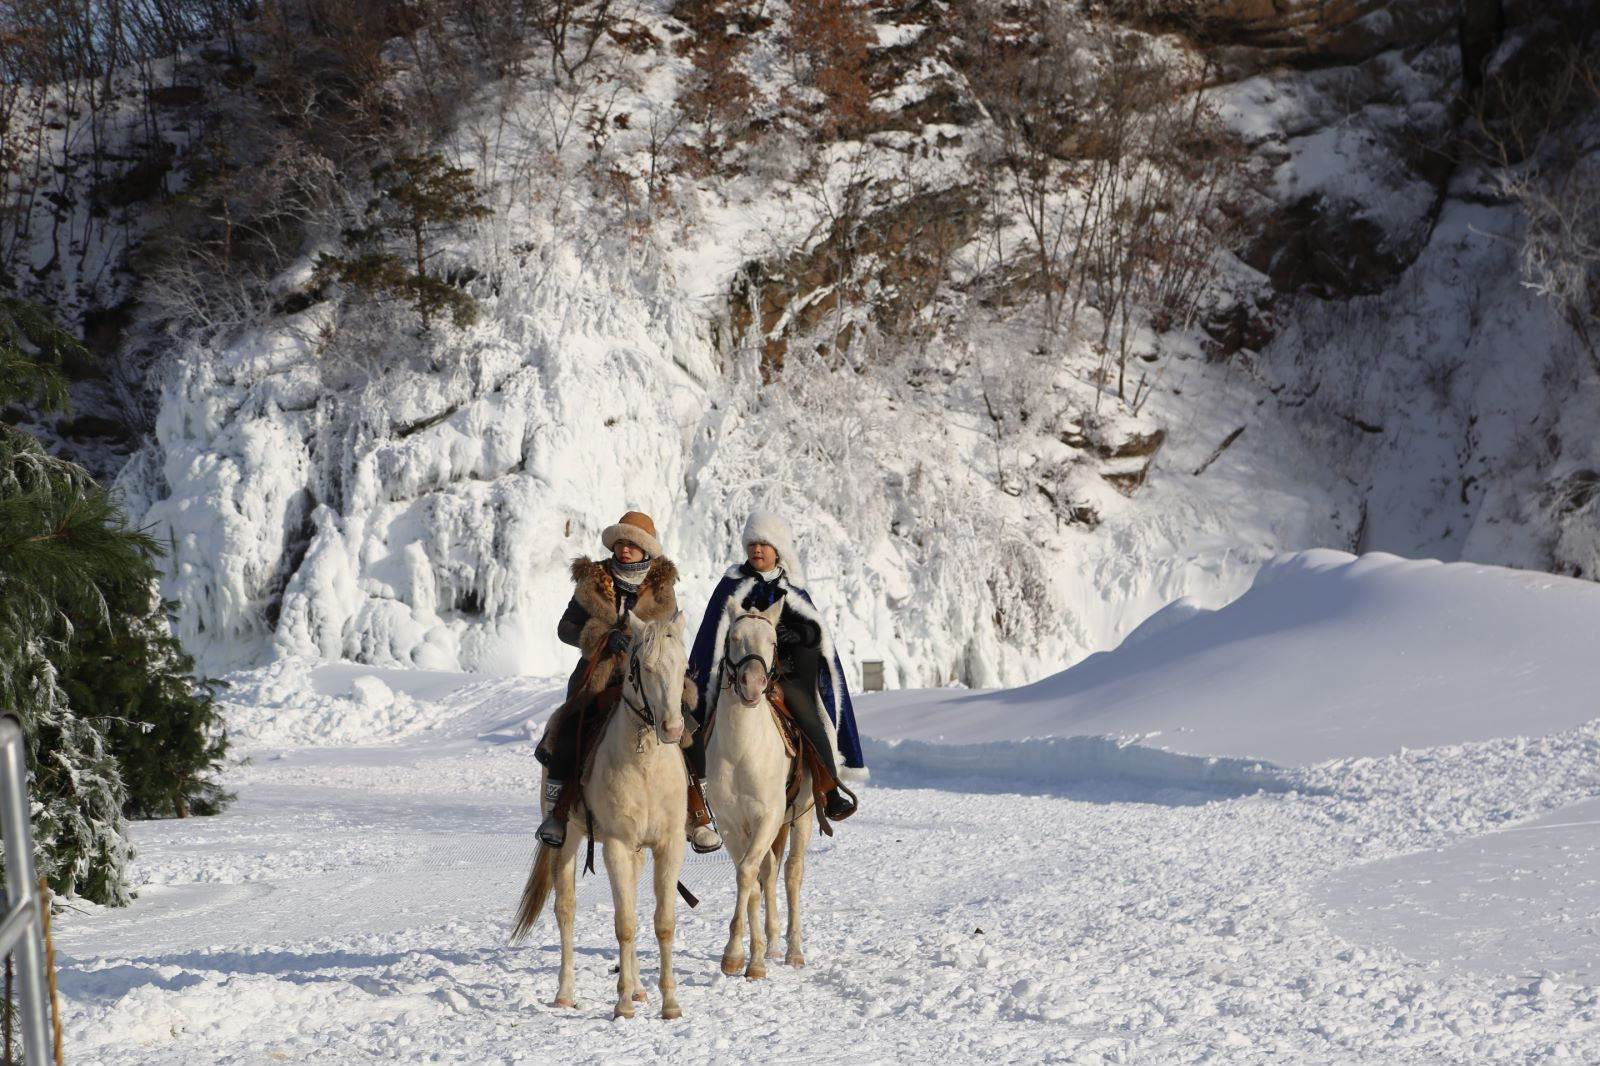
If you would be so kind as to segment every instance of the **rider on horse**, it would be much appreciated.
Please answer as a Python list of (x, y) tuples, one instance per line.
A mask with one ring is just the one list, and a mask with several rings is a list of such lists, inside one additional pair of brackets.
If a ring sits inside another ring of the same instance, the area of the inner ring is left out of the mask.
[[(580, 774), (579, 726), (602, 693), (622, 682), (628, 647), (625, 619), (629, 613), (643, 622), (671, 618), (677, 611), (674, 588), (678, 570), (664, 555), (651, 517), (631, 510), (602, 532), (601, 540), (612, 556), (600, 562), (580, 557), (571, 565), (575, 591), (556, 628), (559, 640), (580, 649), (581, 656), (569, 680), (566, 700), (550, 719), (535, 754), (548, 770), (543, 806), (547, 815), (536, 832), (540, 841), (552, 848), (561, 848), (566, 836), (566, 805), (561, 802), (566, 786)], [(692, 822), (689, 838), (697, 851), (714, 851), (721, 843), (704, 812), (704, 802), (697, 793), (698, 782), (691, 782), (689, 802)]]
[[(699, 692), (698, 713), (703, 715), (713, 706), (723, 675), (728, 602), (748, 611), (761, 611), (780, 601), (784, 604), (777, 627), (778, 644), (775, 673), (784, 703), (827, 772), (837, 781), (843, 771), (854, 770), (857, 779), (865, 776), (865, 766), (850, 697), (841, 663), (817, 608), (802, 585), (788, 524), (774, 513), (758, 511), (749, 515), (742, 538), (747, 560), (728, 569), (710, 597), (690, 657), (690, 674)], [(826, 794), (825, 813), (829, 820), (845, 819), (857, 809), (848, 789), (831, 788)], [(703, 729), (689, 750), (691, 773), (703, 776), (705, 753)]]

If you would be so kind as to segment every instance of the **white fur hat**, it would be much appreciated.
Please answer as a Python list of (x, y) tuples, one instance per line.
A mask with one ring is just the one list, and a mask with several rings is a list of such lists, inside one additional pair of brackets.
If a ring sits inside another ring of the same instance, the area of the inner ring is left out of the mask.
[(744, 528), (741, 544), (746, 547), (753, 543), (763, 543), (771, 545), (776, 551), (780, 563), (793, 579), (798, 580), (801, 574), (798, 556), (793, 547), (793, 537), (788, 523), (774, 512), (758, 510), (750, 513)]

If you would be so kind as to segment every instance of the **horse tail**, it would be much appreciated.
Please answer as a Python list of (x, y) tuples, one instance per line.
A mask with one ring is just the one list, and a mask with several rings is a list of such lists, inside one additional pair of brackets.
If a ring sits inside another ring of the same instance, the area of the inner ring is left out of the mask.
[(557, 851), (540, 842), (532, 869), (523, 890), (516, 923), (509, 942), (514, 945), (522, 941), (535, 925), (552, 891)]

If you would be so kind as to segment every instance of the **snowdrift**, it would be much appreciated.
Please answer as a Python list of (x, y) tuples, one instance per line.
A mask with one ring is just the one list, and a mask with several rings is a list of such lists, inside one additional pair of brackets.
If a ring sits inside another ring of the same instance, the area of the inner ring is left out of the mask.
[(1600, 619), (1600, 589), (1588, 582), (1500, 568), (1318, 550), (1281, 556), (1264, 566), (1247, 592), (1221, 609), (1208, 610), (1181, 599), (1151, 617), (1118, 647), (1029, 686), (998, 692), (906, 692), (867, 696), (860, 701), (860, 723), (874, 770), (989, 776), (1049, 784), (1095, 776), (1211, 787), (1292, 787), (1291, 769), (1331, 760), (1520, 735), (1540, 736), (1568, 730), (1595, 718), (1600, 665), (1591, 649)]

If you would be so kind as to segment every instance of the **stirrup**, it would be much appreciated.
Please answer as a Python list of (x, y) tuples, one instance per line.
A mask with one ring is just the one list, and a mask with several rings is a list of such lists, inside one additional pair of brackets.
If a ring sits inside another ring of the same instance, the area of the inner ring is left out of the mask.
[(541, 801), (541, 812), (547, 815), (554, 811), (559, 803), (565, 787), (564, 782), (557, 780), (547, 779), (544, 785)]
[(835, 821), (841, 821), (853, 815), (857, 809), (856, 802), (836, 787), (825, 795), (825, 813), (828, 819)]
[(691, 827), (688, 834), (688, 840), (694, 852), (701, 854), (707, 854), (719, 850), (723, 845), (722, 839), (714, 827), (709, 823), (704, 825)]
[(545, 818), (536, 831), (536, 835), (539, 841), (546, 846), (553, 849), (561, 849), (564, 845), (567, 829), (567, 824), (565, 820), (556, 818), (553, 813)]

